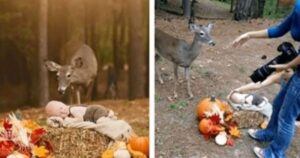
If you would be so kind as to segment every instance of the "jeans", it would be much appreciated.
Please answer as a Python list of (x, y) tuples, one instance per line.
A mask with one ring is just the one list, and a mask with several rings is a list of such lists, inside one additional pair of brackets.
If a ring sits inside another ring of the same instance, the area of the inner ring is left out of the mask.
[(285, 152), (290, 144), (294, 134), (295, 128), (295, 122), (297, 117), (300, 113), (300, 71), (299, 67), (291, 78), (286, 85), (284, 85), (276, 97), (273, 102), (273, 112), (270, 120), (268, 125), (266, 129), (258, 131), (256, 135), (257, 140), (262, 141), (266, 141), (271, 142), (269, 147), (264, 150), (264, 158), (285, 158)]

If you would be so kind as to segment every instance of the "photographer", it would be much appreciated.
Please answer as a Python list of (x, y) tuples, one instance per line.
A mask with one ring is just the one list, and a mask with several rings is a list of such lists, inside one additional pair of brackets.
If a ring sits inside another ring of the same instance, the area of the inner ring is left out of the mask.
[[(250, 136), (259, 141), (266, 141), (271, 142), (269, 147), (262, 149), (258, 147), (254, 147), (254, 152), (258, 158), (286, 158), (285, 153), (288, 147), (292, 140), (293, 135), (295, 130), (295, 122), (297, 117), (300, 113), (300, 67), (298, 66), (300, 63), (300, 58), (299, 56), (287, 64), (275, 65), (269, 67), (279, 70), (285, 70), (289, 68), (297, 67), (293, 75), (285, 86), (279, 92), (274, 100), (273, 105), (273, 112), (269, 123), (266, 129), (262, 130), (249, 130)], [(233, 47), (238, 47), (242, 45), (250, 39), (255, 38), (273, 38), (280, 37), (290, 31), (292, 38), (296, 41), (300, 41), (300, 0), (295, 0), (294, 6), (293, 10), (288, 17), (283, 20), (283, 22), (276, 26), (274, 26), (264, 30), (254, 31), (248, 32), (243, 34), (233, 41)]]

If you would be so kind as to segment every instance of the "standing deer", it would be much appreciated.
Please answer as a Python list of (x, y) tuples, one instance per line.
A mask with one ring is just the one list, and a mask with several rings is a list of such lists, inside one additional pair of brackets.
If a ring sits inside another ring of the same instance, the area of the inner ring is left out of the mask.
[[(192, 63), (197, 57), (200, 53), (200, 49), (203, 43), (207, 43), (210, 45), (214, 46), (215, 44), (210, 35), (210, 31), (213, 29), (213, 24), (208, 24), (208, 26), (204, 26), (191, 23), (189, 23), (189, 30), (194, 33), (194, 37), (193, 41), (190, 45), (184, 40), (178, 39), (158, 29), (155, 30), (155, 45), (158, 56), (161, 56), (172, 62), (174, 66), (175, 83), (174, 90), (174, 98), (177, 98), (177, 89), (178, 75), (177, 71), (179, 66), (184, 68), (185, 72), (185, 76), (187, 81), (187, 88), (188, 94), (190, 99), (193, 98), (193, 94), (191, 90), (190, 83), (190, 67)], [(163, 80), (162, 80), (160, 72), (157, 67), (156, 70), (160, 83), (163, 84)], [(156, 62), (157, 60), (159, 58), (156, 58)]]
[[(85, 90), (86, 94), (85, 98), (90, 100), (93, 87), (97, 73), (97, 69), (98, 65), (94, 51), (87, 45), (82, 43), (67, 51), (63, 51), (62, 54), (64, 54), (62, 60), (64, 65), (60, 65), (52, 61), (45, 61), (45, 65), (48, 70), (52, 72), (56, 72), (58, 83), (58, 92), (63, 95), (69, 86), (73, 95), (75, 90), (76, 94), (77, 102), (79, 104), (81, 103), (80, 92), (80, 88), (83, 88)], [(69, 97), (73, 97), (72, 95)]]

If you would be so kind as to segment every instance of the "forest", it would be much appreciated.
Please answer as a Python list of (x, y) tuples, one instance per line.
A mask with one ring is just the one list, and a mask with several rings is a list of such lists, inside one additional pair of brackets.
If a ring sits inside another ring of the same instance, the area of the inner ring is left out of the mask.
[(107, 1), (91, 0), (87, 1), (81, 0), (43, 0), (39, 1), (33, 0), (25, 0), (21, 1), (13, 0), (0, 0), (0, 103), (1, 111), (6, 111), (19, 107), (31, 105), (40, 106), (53, 99), (60, 100), (66, 100), (66, 98), (57, 92), (57, 82), (55, 73), (48, 72), (44, 66), (45, 60), (51, 60), (60, 63), (64, 60), (64, 51), (66, 47), (72, 45), (78, 41), (86, 44), (91, 47), (95, 54), (98, 62), (98, 68), (96, 80), (93, 89), (92, 100), (109, 99), (131, 99), (144, 98), (148, 96), (148, 75), (149, 69), (148, 64), (149, 54), (148, 50), (149, 24), (149, 8), (148, 1), (122, 0), (113, 0)]

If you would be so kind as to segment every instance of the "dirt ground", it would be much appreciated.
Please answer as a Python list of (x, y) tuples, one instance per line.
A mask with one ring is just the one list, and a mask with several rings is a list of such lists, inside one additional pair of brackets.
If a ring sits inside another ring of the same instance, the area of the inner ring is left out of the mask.
[[(195, 111), (197, 103), (202, 99), (209, 96), (214, 95), (221, 99), (225, 99), (227, 94), (233, 89), (250, 82), (249, 76), (254, 70), (273, 58), (278, 55), (277, 47), (281, 42), (286, 41), (292, 42), (297, 49), (300, 45), (292, 41), (290, 35), (277, 39), (273, 39), (251, 40), (242, 47), (235, 49), (226, 47), (239, 35), (247, 31), (254, 30), (263, 29), (279, 22), (275, 20), (267, 20), (263, 19), (253, 20), (246, 22), (238, 22), (232, 21), (229, 16), (228, 19), (218, 20), (205, 20), (197, 19), (196, 23), (205, 25), (210, 22), (214, 23), (214, 28), (211, 33), (217, 45), (213, 47), (206, 45), (202, 47), (201, 52), (197, 59), (193, 62), (191, 74), (192, 81), (191, 86), (195, 97), (191, 100), (188, 99), (186, 87), (186, 82), (182, 82), (178, 88), (178, 99), (171, 101), (167, 98), (173, 95), (172, 90), (174, 86), (174, 78), (172, 64), (166, 60), (159, 61), (156, 65), (161, 69), (163, 78), (166, 83), (160, 84), (156, 79), (155, 86), (155, 100), (156, 104), (155, 111), (156, 118), (155, 127), (155, 142), (156, 148), (155, 157), (161, 158), (173, 157), (184, 158), (188, 157), (203, 158), (217, 158), (221, 157), (228, 158), (236, 157), (251, 158), (255, 157), (252, 151), (253, 146), (265, 147), (268, 144), (262, 144), (250, 139), (245, 130), (242, 130), (242, 134), (241, 139), (237, 139), (233, 147), (228, 146), (222, 147), (218, 146), (212, 141), (205, 141), (203, 137), (198, 130), (198, 122)], [(188, 31), (187, 24), (187, 20), (182, 17), (173, 15), (160, 10), (156, 11), (156, 27), (174, 36), (191, 42), (193, 38), (193, 34)], [(298, 128), (295, 133), (294, 139), (288, 150), (287, 156), (295, 158), (300, 156), (300, 129)], [(279, 85), (273, 85), (257, 92), (272, 100), (280, 88)], [(183, 69), (179, 69), (179, 78), (184, 81), (184, 76)], [(263, 54), (268, 57), (264, 61), (262, 58)]]

